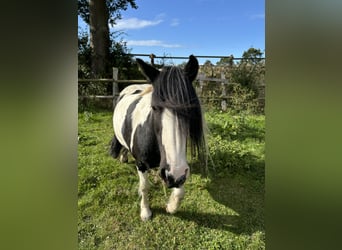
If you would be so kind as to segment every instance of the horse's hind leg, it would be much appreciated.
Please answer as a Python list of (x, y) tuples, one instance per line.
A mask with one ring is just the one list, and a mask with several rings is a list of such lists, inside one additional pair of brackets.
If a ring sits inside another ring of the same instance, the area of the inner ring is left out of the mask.
[[(109, 153), (113, 158), (117, 158), (120, 154), (120, 158), (119, 159), (121, 163), (127, 163), (128, 161), (128, 150), (122, 146), (118, 140), (115, 135), (114, 136), (110, 143), (110, 148)], [(121, 155), (120, 153), (121, 151)]]
[(145, 221), (150, 219), (152, 215), (152, 213), (149, 206), (148, 196), (149, 184), (148, 179), (148, 175), (146, 170), (143, 172), (137, 167), (139, 178), (139, 194), (141, 197), (141, 201), (140, 206), (141, 208), (140, 212), (140, 216), (143, 221)]
[(178, 188), (174, 188), (172, 192), (168, 202), (166, 206), (166, 211), (169, 213), (174, 214), (177, 210), (180, 205), (181, 202), (183, 198), (185, 193), (184, 188), (184, 186), (182, 186)]
[(117, 139), (115, 135), (114, 134), (113, 138), (110, 143), (110, 148), (109, 153), (113, 158), (117, 158), (119, 155), (122, 148), (122, 146), (118, 140)]
[(123, 163), (127, 163), (128, 161), (128, 150), (124, 148), (125, 149), (122, 149), (120, 157), (120, 162)]

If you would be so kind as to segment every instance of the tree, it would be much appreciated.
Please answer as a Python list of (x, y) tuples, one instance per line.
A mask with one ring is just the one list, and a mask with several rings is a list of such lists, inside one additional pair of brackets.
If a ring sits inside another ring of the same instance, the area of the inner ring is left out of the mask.
[(138, 8), (134, 0), (78, 0), (78, 15), (90, 26), (90, 37), (91, 59), (91, 72), (93, 77), (103, 77), (108, 75), (109, 71), (109, 64), (111, 43), (109, 29), (109, 24), (115, 25), (116, 20), (121, 19), (121, 11), (127, 9), (129, 4), (133, 8)]
[(88, 78), (90, 77), (91, 67), (91, 60), (90, 62), (91, 54), (91, 49), (90, 49), (88, 33), (83, 31), (78, 34), (78, 77), (81, 78)]
[(216, 64), (216, 65), (221, 66), (226, 66), (226, 65), (231, 67), (232, 65), (233, 67), (234, 62), (234, 60), (233, 62), (234, 57), (235, 56), (231, 55), (228, 57), (224, 57), (219, 60)]
[[(119, 73), (120, 79), (136, 79), (143, 78), (132, 56), (124, 41), (120, 40), (116, 41), (117, 37), (115, 33), (112, 33), (110, 37), (111, 37), (111, 45), (109, 49), (109, 60), (108, 67), (110, 68), (115, 67), (119, 69), (120, 75)], [(83, 31), (78, 33), (78, 78), (93, 78), (91, 67), (91, 51), (89, 39), (89, 34)], [(112, 83), (105, 83), (99, 84), (95, 82), (90, 82), (86, 84), (79, 84), (79, 88), (78, 88), (80, 96), (93, 95), (112, 95)], [(125, 86), (118, 85), (120, 90)]]
[(260, 79), (262, 79), (265, 73), (265, 65), (264, 61), (262, 57), (263, 53), (258, 49), (253, 48), (249, 48), (248, 50), (243, 52), (242, 60), (233, 67), (231, 71), (231, 81), (234, 83), (239, 83), (242, 87), (246, 87), (254, 92), (256, 97), (258, 94), (258, 85), (260, 85)]
[(204, 71), (204, 73), (210, 77), (214, 77), (214, 70), (213, 66), (214, 66), (210, 60), (206, 60), (203, 65), (202, 68)]
[(244, 52), (242, 56), (242, 61), (248, 62), (254, 64), (255, 64), (261, 61), (262, 60), (262, 56), (263, 54), (260, 49), (256, 49), (252, 47), (245, 51)]

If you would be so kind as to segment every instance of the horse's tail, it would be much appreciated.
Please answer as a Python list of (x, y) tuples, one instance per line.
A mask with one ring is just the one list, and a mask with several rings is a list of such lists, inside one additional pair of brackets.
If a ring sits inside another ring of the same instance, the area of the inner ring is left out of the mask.
[(114, 134), (112, 141), (111, 139), (109, 153), (113, 158), (117, 158), (119, 155), (122, 148), (122, 146), (118, 140), (117, 139), (115, 135)]

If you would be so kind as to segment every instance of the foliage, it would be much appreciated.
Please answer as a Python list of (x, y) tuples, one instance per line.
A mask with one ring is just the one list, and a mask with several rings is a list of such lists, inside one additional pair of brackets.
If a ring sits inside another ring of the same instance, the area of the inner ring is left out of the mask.
[[(114, 25), (116, 20), (121, 18), (121, 11), (127, 10), (129, 4), (132, 8), (137, 9), (138, 7), (135, 2), (135, 0), (104, 0), (108, 9), (109, 15), (109, 23), (113, 25)], [(89, 16), (90, 18), (89, 9), (89, 0), (78, 0), (78, 15), (81, 16), (85, 23), (89, 24)]]
[(235, 56), (231, 55), (230, 56), (222, 58), (215, 64), (218, 66), (228, 66), (232, 67), (234, 64), (234, 57)]
[(163, 185), (156, 171), (151, 171), (149, 180), (151, 185), (150, 197), (152, 210), (154, 215), (151, 221), (143, 223), (139, 217), (138, 179), (133, 160), (129, 157), (129, 163), (121, 164), (108, 155), (108, 144), (113, 134), (112, 125), (112, 113), (107, 111), (90, 110), (79, 113), (79, 132), (78, 149), (79, 161), (78, 206), (78, 235), (79, 249), (265, 249), (264, 200), (264, 116), (232, 115), (228, 113), (209, 112), (205, 114), (209, 129), (208, 141), (211, 158), (209, 162), (209, 176), (202, 174), (202, 167), (198, 163), (190, 162), (192, 171), (191, 177), (185, 185), (186, 195), (178, 212), (173, 215), (168, 215), (165, 211), (165, 204), (170, 193), (167, 188), (165, 196), (163, 189)]
[[(84, 31), (78, 33), (78, 78), (82, 79), (85, 78), (91, 78), (91, 50), (90, 46), (88, 33)], [(78, 95), (81, 96), (85, 96), (97, 94), (106, 94), (108, 86), (108, 83), (88, 82), (90, 83), (79, 83), (78, 86)]]
[(126, 42), (121, 39), (118, 42), (119, 35), (114, 33), (111, 36), (112, 44), (110, 48), (110, 57), (109, 63), (111, 68), (115, 67), (119, 69), (119, 75), (120, 79), (141, 79), (142, 75), (139, 70), (133, 59), (133, 57), (130, 53), (130, 49), (127, 48)]
[(258, 85), (260, 85), (265, 71), (264, 64), (260, 63), (256, 64), (251, 64), (247, 62), (242, 61), (233, 67), (232, 68), (230, 72), (230, 81), (233, 83), (237, 83), (246, 88), (252, 90), (255, 94), (256, 97), (258, 94)]
[(255, 75), (254, 66), (244, 62), (240, 62), (242, 63), (238, 63), (236, 66), (232, 68), (230, 77), (231, 81), (231, 82), (240, 84), (241, 86), (251, 88), (255, 83)]
[[(110, 68), (115, 67), (119, 68), (120, 76), (121, 79), (128, 79), (128, 75), (132, 79), (136, 79), (141, 76), (134, 62), (133, 58), (130, 54), (130, 51), (127, 47), (126, 43), (122, 40), (116, 41), (119, 35), (114, 33), (111, 36), (111, 46), (109, 49), (109, 64)], [(91, 50), (89, 41), (89, 37), (88, 33), (83, 31), (84, 32), (79, 32), (78, 39), (78, 78), (89, 78), (90, 74), (91, 58), (90, 59)]]
[(209, 151), (213, 161), (213, 169), (221, 173), (228, 171), (244, 171), (263, 172), (264, 156), (264, 130), (265, 126), (264, 121), (264, 116), (258, 115), (250, 115), (246, 113), (234, 114), (236, 113), (224, 113), (216, 112), (214, 113), (206, 113), (205, 118), (207, 122), (209, 130), (211, 134), (208, 141)]
[[(230, 110), (241, 111), (247, 110), (249, 112), (263, 112), (264, 106), (264, 88), (265, 66), (265, 61), (262, 57), (263, 54), (260, 49), (250, 48), (244, 52), (241, 60), (234, 63), (234, 59), (233, 55), (223, 58), (214, 65), (208, 60), (202, 65), (200, 67), (199, 73), (205, 75), (208, 79), (202, 87), (197, 82), (197, 87), (201, 88), (202, 101), (207, 105), (214, 107), (220, 107), (223, 99), (227, 102), (227, 106)], [(224, 74), (225, 79), (228, 79), (228, 87), (216, 82), (210, 82), (210, 78), (221, 78), (221, 74)]]
[[(109, 68), (115, 67), (119, 69), (119, 75), (120, 79), (138, 79), (142, 77), (134, 61), (132, 56), (130, 54), (125, 42), (121, 40), (116, 42), (117, 34), (112, 34), (111, 37), (112, 42), (109, 51), (109, 63), (108, 61)], [(91, 50), (89, 42), (89, 37), (87, 32), (81, 32), (78, 37), (78, 76), (80, 79), (85, 78), (91, 78)], [(78, 93), (80, 96), (95, 95), (112, 95), (112, 83), (107, 83), (91, 82), (89, 83), (80, 83), (78, 86)]]
[(260, 49), (256, 49), (252, 47), (245, 51), (244, 52), (242, 56), (243, 59), (241, 60), (244, 62), (253, 63), (251, 64), (256, 64), (262, 61), (262, 57), (263, 53)]
[(201, 66), (202, 70), (204, 70), (206, 72), (206, 76), (209, 77), (214, 77), (214, 69), (213, 65), (214, 66), (211, 62), (210, 60), (206, 60), (204, 64)]
[(242, 113), (258, 113), (260, 110), (259, 104), (255, 92), (247, 88), (245, 88), (238, 84), (231, 84), (233, 85), (229, 85), (229, 90), (228, 88), (229, 96), (228, 105), (229, 109), (231, 112)]
[[(121, 42), (115, 42), (110, 35), (108, 24), (114, 25), (116, 20), (121, 18), (121, 12), (127, 9), (129, 5), (133, 8), (138, 8), (134, 0), (101, 0), (97, 1), (93, 0), (78, 0), (78, 15), (91, 27), (90, 32), (90, 37), (91, 41), (89, 45), (90, 47), (89, 53), (86, 53), (87, 58), (82, 58), (85, 66), (80, 67), (83, 71), (87, 71), (83, 75), (89, 75), (93, 78), (109, 77), (112, 75), (111, 68), (113, 64), (112, 59), (116, 59), (119, 54), (121, 61), (126, 60), (122, 56), (121, 52), (123, 48), (126, 49), (126, 45)], [(110, 94), (111, 87), (107, 83), (106, 90), (107, 94)], [(118, 53), (113, 53), (113, 47), (114, 51)]]
[(80, 31), (78, 35), (78, 77), (81, 78), (88, 78), (90, 77), (91, 55), (91, 49), (90, 47), (88, 33), (84, 31)]
[(238, 63), (231, 68), (230, 75), (230, 79), (232, 83), (238, 83), (242, 86), (253, 91), (255, 94), (255, 98), (258, 94), (258, 87), (261, 83), (265, 74), (265, 63), (263, 59), (261, 59), (262, 53), (259, 49), (250, 48), (243, 53), (243, 59)]

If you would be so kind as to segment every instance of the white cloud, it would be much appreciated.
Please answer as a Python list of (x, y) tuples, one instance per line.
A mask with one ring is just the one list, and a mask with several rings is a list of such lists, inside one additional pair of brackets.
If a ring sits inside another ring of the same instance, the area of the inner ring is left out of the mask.
[(176, 19), (172, 19), (170, 26), (174, 27), (179, 25), (180, 23), (179, 19), (175, 18)]
[(160, 40), (128, 40), (127, 42), (127, 46), (141, 46), (156, 47), (173, 48), (177, 48), (182, 47), (181, 45), (177, 44), (169, 44), (164, 42)]
[(146, 20), (135, 18), (130, 18), (126, 19), (122, 19), (117, 21), (113, 28), (120, 30), (125, 29), (125, 30), (130, 29), (141, 29), (146, 27), (153, 26), (154, 26), (159, 24), (164, 21), (162, 19), (150, 20)]

